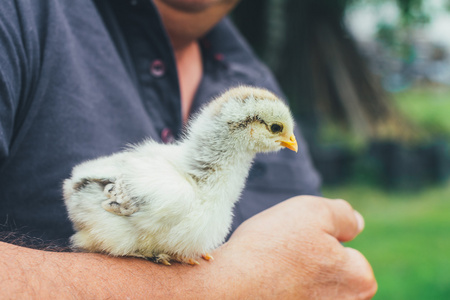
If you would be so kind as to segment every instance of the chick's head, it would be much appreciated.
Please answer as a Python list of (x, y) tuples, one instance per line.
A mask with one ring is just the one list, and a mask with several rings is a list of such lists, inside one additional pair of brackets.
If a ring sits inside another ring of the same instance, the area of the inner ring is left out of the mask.
[(218, 99), (212, 103), (213, 108), (215, 109), (222, 122), (226, 123), (230, 136), (243, 147), (252, 152), (270, 152), (279, 150), (284, 147), (297, 152), (298, 147), (294, 133), (294, 121), (289, 108), (285, 103), (272, 93), (266, 90), (252, 87), (241, 86), (241, 87), (234, 88), (225, 93)]

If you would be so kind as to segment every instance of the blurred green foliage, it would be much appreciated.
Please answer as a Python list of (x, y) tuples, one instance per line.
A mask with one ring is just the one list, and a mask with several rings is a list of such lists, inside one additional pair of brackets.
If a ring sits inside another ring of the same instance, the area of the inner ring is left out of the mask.
[[(347, 6), (354, 3), (371, 4), (396, 3), (400, 11), (401, 15), (401, 23), (403, 26), (407, 26), (428, 23), (430, 20), (430, 16), (425, 12), (423, 8), (424, 0), (349, 0), (345, 1)], [(450, 1), (447, 1), (449, 6), (450, 9)]]
[[(427, 86), (419, 86), (391, 94), (391, 98), (395, 105), (399, 110), (417, 129), (423, 131), (420, 135), (424, 139), (417, 142), (424, 142), (431, 139), (436, 138), (444, 139), (450, 141), (450, 119), (449, 115), (450, 109), (450, 87), (441, 85), (429, 85)], [(346, 146), (354, 151), (363, 150), (366, 145), (365, 141), (359, 138), (347, 129), (344, 125), (335, 123), (328, 120), (322, 120), (320, 131), (320, 143), (325, 145), (330, 144), (336, 144)]]
[(407, 118), (416, 124), (425, 131), (429, 135), (436, 137), (436, 136), (450, 140), (450, 87), (431, 85), (426, 87), (414, 88), (393, 94), (394, 101), (397, 106)]
[(391, 54), (400, 59), (405, 63), (409, 64), (413, 63), (416, 59), (416, 53), (415, 46), (411, 42), (403, 27), (385, 23), (379, 23), (377, 30), (377, 40), (383, 44), (383, 46), (390, 50)]
[(429, 17), (423, 10), (423, 0), (396, 0), (397, 4), (399, 7), (402, 14), (402, 20), (403, 24), (407, 25), (412, 24), (418, 24), (425, 23), (429, 22)]
[(333, 198), (340, 198), (348, 200), (365, 217), (366, 225), (365, 230), (353, 241), (347, 244), (363, 253), (372, 265), (379, 287), (378, 291), (374, 299), (395, 299), (399, 300), (430, 299), (450, 299), (450, 262), (448, 249), (450, 249), (450, 219), (448, 215), (450, 208), (450, 183), (416, 192), (388, 192), (370, 185), (359, 184), (333, 188), (324, 188), (324, 195)]

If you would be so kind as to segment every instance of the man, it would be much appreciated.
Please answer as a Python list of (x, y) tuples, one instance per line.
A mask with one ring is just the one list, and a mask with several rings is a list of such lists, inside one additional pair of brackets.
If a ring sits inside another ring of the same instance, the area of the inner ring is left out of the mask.
[[(170, 142), (182, 132), (183, 122), (205, 102), (231, 86), (242, 84), (262, 86), (280, 95), (280, 90), (268, 71), (255, 57), (227, 19), (221, 19), (237, 4), (238, 0), (140, 0), (57, 1), (10, 0), (0, 7), (0, 134), (0, 194), (2, 218), (7, 227), (45, 240), (63, 244), (72, 233), (61, 199), (61, 181), (69, 175), (72, 167), (82, 161), (121, 150), (128, 143), (136, 143), (149, 136), (161, 142)], [(248, 297), (313, 298), (369, 298), (375, 293), (376, 285), (370, 265), (359, 252), (342, 246), (339, 242), (353, 239), (363, 229), (363, 219), (346, 202), (301, 195), (318, 195), (319, 180), (309, 160), (304, 142), (299, 140), (301, 155), (296, 156), (288, 151), (257, 158), (241, 200), (235, 210), (234, 233), (228, 242), (214, 253), (215, 261), (195, 267), (176, 265), (169, 268), (138, 259), (113, 258), (97, 254), (47, 252), (0, 243), (2, 270), (4, 295), (18, 296), (97, 297), (131, 298), (155, 296), (186, 298)]]

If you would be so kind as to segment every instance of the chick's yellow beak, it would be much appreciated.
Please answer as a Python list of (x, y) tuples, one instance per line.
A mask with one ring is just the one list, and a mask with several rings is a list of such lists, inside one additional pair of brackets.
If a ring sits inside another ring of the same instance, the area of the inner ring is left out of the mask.
[(293, 151), (298, 152), (298, 145), (296, 139), (294, 135), (291, 135), (289, 139), (290, 140), (282, 140), (276, 141), (280, 143), (280, 145)]

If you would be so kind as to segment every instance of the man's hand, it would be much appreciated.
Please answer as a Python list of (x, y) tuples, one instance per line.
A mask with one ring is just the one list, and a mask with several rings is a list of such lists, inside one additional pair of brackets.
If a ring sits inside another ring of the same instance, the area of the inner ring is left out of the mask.
[[(254, 278), (246, 278), (258, 285), (245, 296), (251, 295), (282, 299), (369, 299), (376, 293), (377, 285), (371, 267), (362, 254), (356, 250), (342, 246), (340, 242), (349, 241), (358, 235), (364, 226), (363, 218), (346, 202), (342, 200), (330, 200), (318, 197), (302, 196), (290, 199), (255, 216), (244, 223), (238, 228), (224, 248), (231, 248), (235, 256), (233, 261), (239, 261), (237, 269), (238, 275), (241, 271), (243, 278), (250, 274)], [(242, 280), (242, 284), (246, 284), (246, 280)]]
[(46, 252), (0, 243), (0, 279), (3, 284), (0, 289), (0, 294), (7, 298), (81, 298), (146, 299), (154, 297), (177, 299), (255, 299), (367, 299), (373, 296), (376, 290), (376, 283), (370, 266), (364, 257), (356, 250), (343, 247), (339, 242), (350, 240), (360, 232), (363, 226), (362, 217), (354, 211), (346, 201), (303, 196), (290, 199), (253, 217), (241, 225), (228, 242), (213, 253), (215, 260), (195, 266), (177, 264), (167, 267), (136, 258), (116, 258), (94, 253), (64, 253)]

